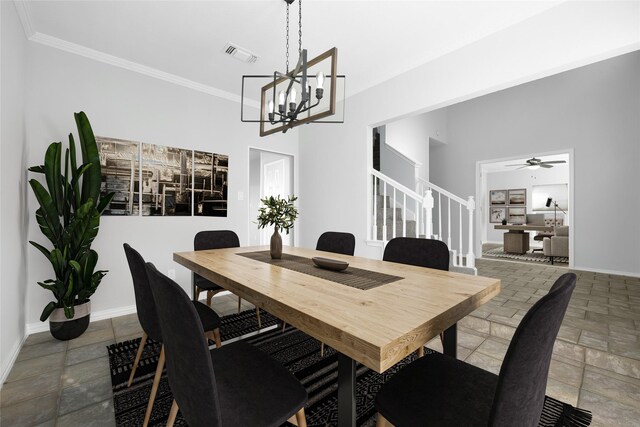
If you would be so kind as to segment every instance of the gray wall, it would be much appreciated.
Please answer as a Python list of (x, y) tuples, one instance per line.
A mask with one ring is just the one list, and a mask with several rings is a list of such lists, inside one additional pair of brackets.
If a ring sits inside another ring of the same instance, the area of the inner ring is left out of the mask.
[(611, 59), (464, 102), (448, 108), (448, 144), (432, 149), (430, 171), (432, 182), (458, 194), (475, 194), (475, 170), (477, 161), (519, 156), (537, 152), (554, 151), (573, 148), (575, 153), (574, 202), (575, 268), (595, 269), (640, 274), (640, 191), (638, 187), (640, 180), (640, 80), (640, 51)]
[[(28, 164), (39, 164), (49, 143), (55, 140), (66, 140), (69, 132), (76, 132), (72, 113), (81, 110), (86, 112), (97, 135), (107, 136), (189, 149), (206, 150), (229, 155), (229, 209), (227, 218), (191, 217), (102, 217), (100, 233), (93, 245), (100, 257), (98, 267), (110, 271), (92, 299), (92, 310), (106, 316), (115, 316), (132, 309), (135, 303), (130, 276), (122, 248), (123, 242), (128, 242), (165, 273), (170, 269), (176, 269), (176, 280), (186, 289), (190, 289), (190, 273), (172, 261), (172, 252), (192, 250), (195, 232), (207, 229), (230, 229), (236, 231), (243, 246), (248, 242), (249, 222), (258, 212), (249, 213), (249, 146), (297, 154), (297, 130), (260, 139), (257, 124), (242, 124), (239, 119), (239, 104), (31, 42), (28, 51), (27, 98), (27, 117), (29, 153)], [(38, 321), (39, 314), (51, 297), (35, 284), (51, 275), (49, 264), (35, 248), (28, 248), (29, 272), (27, 283), (20, 283), (28, 288), (27, 323), (34, 327), (48, 326)], [(29, 193), (29, 239), (45, 242), (34, 221), (36, 199)], [(244, 192), (243, 200), (238, 200), (238, 192)]]
[(1, 2), (1, 112), (0, 183), (1, 187), (0, 208), (0, 323), (2, 327), (0, 333), (0, 384), (4, 382), (10, 362), (17, 355), (25, 330), (25, 299), (27, 260), (25, 256), (27, 241), (25, 217), (26, 213), (26, 157), (28, 149), (25, 143), (26, 134), (24, 118), (25, 114), (24, 85), (26, 40), (13, 2)]
[[(350, 231), (356, 235), (356, 254), (380, 258), (381, 248), (367, 245), (367, 191), (369, 184), (367, 173), (372, 154), (368, 147), (373, 127), (415, 114), (431, 111), (462, 101), (550, 75), (604, 58), (609, 58), (638, 48), (637, 4), (622, 3), (608, 4), (597, 2), (565, 2), (517, 25), (495, 33), (348, 98), (346, 102), (345, 123), (338, 125), (325, 124), (300, 127), (300, 225), (302, 246), (313, 248), (320, 233), (329, 229)], [(464, 198), (475, 193), (472, 164), (469, 187), (461, 186), (464, 191), (456, 193)], [(446, 164), (454, 174), (466, 167), (452, 160)], [(609, 20), (603, 25), (603, 13)]]

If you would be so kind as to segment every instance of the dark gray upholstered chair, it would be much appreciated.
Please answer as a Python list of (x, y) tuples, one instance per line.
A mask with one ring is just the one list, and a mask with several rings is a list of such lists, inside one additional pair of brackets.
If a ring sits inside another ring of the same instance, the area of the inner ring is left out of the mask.
[[(447, 271), (449, 270), (450, 256), (448, 247), (444, 242), (433, 239), (428, 239), (404, 237), (399, 237), (391, 240), (386, 245), (383, 256), (383, 261), (393, 262)], [(417, 355), (421, 358), (424, 354), (424, 347), (420, 347)], [(441, 332), (440, 338), (444, 346), (444, 336)]]
[(295, 415), (299, 426), (307, 426), (303, 408), (307, 400), (307, 393), (298, 380), (277, 361), (258, 349), (242, 341), (238, 341), (210, 351), (198, 334), (200, 320), (186, 293), (173, 281), (159, 272), (152, 264), (147, 263), (147, 269), (164, 339), (168, 379), (174, 398), (167, 425), (172, 427), (179, 408), (189, 427), (250, 426), (279, 426)]
[(448, 271), (449, 269), (449, 251), (447, 246), (444, 242), (433, 239), (428, 239), (404, 237), (398, 237), (389, 241), (384, 249), (383, 260), (393, 262)]
[(316, 247), (316, 250), (329, 252), (353, 256), (355, 249), (355, 238), (353, 234), (349, 233), (328, 231), (322, 234), (318, 239)]
[[(164, 341), (145, 266), (145, 261), (141, 255), (125, 242), (124, 248), (133, 280), (137, 314), (143, 333), (128, 383), (131, 387), (147, 338), (160, 342)], [(192, 302), (201, 322), (203, 328), (196, 332), (202, 337), (203, 330), (205, 337), (214, 340), (217, 348), (221, 347), (219, 328), (221, 321), (218, 315), (209, 307), (199, 302)], [(161, 351), (143, 425), (146, 427), (149, 421), (154, 402), (164, 365), (164, 346)]]
[[(240, 247), (239, 238), (235, 232), (228, 230), (210, 230), (197, 233), (194, 239), (194, 250), (220, 249)], [(217, 293), (225, 290), (224, 288), (193, 272), (193, 279), (195, 287), (195, 300), (198, 300), (201, 291), (207, 291), (207, 305), (211, 306), (212, 297)], [(256, 306), (256, 314), (258, 322), (258, 326), (261, 327), (260, 309)], [(238, 312), (241, 312), (241, 298), (238, 296)]]
[(554, 343), (576, 282), (576, 274), (566, 273), (557, 280), (547, 295), (534, 304), (524, 317), (517, 328), (509, 346), (498, 376), (454, 358), (438, 353), (429, 354), (415, 361), (400, 371), (387, 382), (376, 396), (376, 407), (378, 411), (378, 427), (385, 426), (390, 422), (396, 427), (413, 426), (424, 423), (433, 426), (533, 427), (538, 425), (543, 408), (549, 367)]

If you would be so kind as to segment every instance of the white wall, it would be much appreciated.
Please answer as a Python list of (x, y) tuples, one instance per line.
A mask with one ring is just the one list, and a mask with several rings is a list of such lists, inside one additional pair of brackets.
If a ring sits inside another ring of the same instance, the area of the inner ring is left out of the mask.
[[(526, 210), (527, 214), (534, 213), (532, 207), (532, 187), (535, 185), (544, 185), (564, 183), (569, 183), (569, 165), (557, 165), (550, 169), (541, 168), (534, 170), (528, 170), (527, 168), (516, 170), (511, 169), (500, 172), (490, 172), (486, 174), (487, 189), (486, 194), (491, 190), (514, 189), (526, 188)], [(489, 223), (488, 213), (484, 222), (485, 234), (484, 241), (490, 242), (503, 243), (503, 238), (504, 230), (495, 230), (494, 223)], [(484, 205), (485, 212), (489, 211), (490, 206), (488, 199), (481, 201)], [(538, 213), (544, 213), (546, 217), (553, 218), (553, 212), (535, 212)], [(536, 232), (530, 232), (530, 238), (532, 239)], [(565, 215), (558, 211), (559, 217)]]
[(573, 208), (574, 264), (576, 269), (593, 269), (640, 274), (640, 222), (636, 219), (640, 208), (640, 196), (637, 185), (640, 180), (640, 170), (637, 166), (640, 156), (640, 55), (640, 51), (621, 56), (448, 107), (449, 143), (432, 151), (431, 174), (434, 183), (457, 193), (475, 193), (475, 167), (477, 161), (523, 156), (538, 152), (549, 152), (574, 149), (574, 204)]
[[(367, 192), (369, 184), (367, 170), (372, 154), (369, 145), (372, 127), (413, 114), (430, 111), (461, 101), (492, 92), (636, 49), (640, 46), (640, 35), (638, 31), (640, 3), (584, 2), (565, 2), (514, 27), (509, 28), (398, 76), (346, 100), (345, 123), (340, 125), (309, 125), (300, 129), (300, 219), (302, 232), (301, 246), (314, 247), (318, 235), (329, 229), (349, 231), (356, 235), (356, 255), (381, 257), (381, 248), (365, 246), (367, 231)], [(459, 164), (455, 159), (449, 159), (441, 166), (450, 168), (452, 173), (460, 173), (471, 186), (444, 187), (463, 197), (475, 194), (473, 173), (476, 165)], [(433, 169), (429, 172), (432, 183), (442, 184), (434, 180)], [(332, 171), (321, 180), (317, 179), (328, 169)]]
[(27, 237), (25, 217), (26, 207), (27, 176), (25, 170), (28, 148), (25, 142), (26, 135), (25, 124), (24, 78), (26, 61), (26, 40), (13, 2), (1, 2), (1, 100), (0, 195), (0, 321), (2, 326), (0, 332), (0, 386), (4, 381), (17, 354), (25, 334), (25, 304), (27, 265), (26, 253)]
[[(130, 276), (122, 247), (123, 242), (128, 242), (163, 272), (175, 267), (176, 279), (186, 290), (190, 289), (190, 273), (172, 261), (172, 252), (192, 250), (195, 232), (206, 229), (230, 229), (236, 231), (243, 245), (248, 241), (248, 223), (255, 215), (249, 216), (248, 197), (238, 201), (238, 191), (249, 195), (249, 146), (297, 154), (297, 130), (260, 139), (257, 124), (240, 123), (239, 104), (30, 42), (28, 55), (27, 92), (27, 117), (29, 153), (28, 164), (41, 164), (47, 144), (55, 140), (66, 140), (68, 132), (76, 132), (72, 113), (82, 110), (87, 113), (95, 133), (99, 135), (192, 149), (211, 151), (229, 155), (229, 200), (228, 218), (194, 217), (102, 217), (100, 232), (93, 246), (100, 256), (98, 267), (110, 271), (92, 299), (92, 311), (116, 314), (120, 308), (134, 306), (134, 299)], [(21, 285), (28, 287), (27, 322), (31, 327), (47, 327), (37, 319), (51, 296), (36, 285), (36, 281), (51, 277), (50, 265), (35, 248), (28, 248), (28, 257), (30, 264), (28, 280)], [(44, 243), (45, 239), (37, 228), (34, 219), (36, 199), (29, 193), (29, 238)]]
[(393, 148), (420, 165), (418, 169), (418, 176), (427, 181), (429, 180), (429, 162), (430, 140), (432, 138), (442, 142), (446, 142), (447, 126), (446, 112), (442, 110), (438, 110), (431, 112), (422, 114), (391, 122), (385, 125), (386, 133), (386, 143)]

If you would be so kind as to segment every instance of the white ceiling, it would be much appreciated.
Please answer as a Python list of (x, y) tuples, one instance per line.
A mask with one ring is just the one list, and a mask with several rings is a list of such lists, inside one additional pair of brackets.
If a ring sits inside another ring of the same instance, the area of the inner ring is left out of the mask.
[[(242, 74), (271, 74), (275, 69), (283, 71), (285, 62), (284, 43), (285, 2), (281, 0), (235, 1), (30, 1), (27, 6), (33, 31), (92, 49), (234, 94), (240, 95)], [(334, 46), (339, 49), (338, 72), (347, 76), (347, 96), (352, 95), (440, 56), (525, 20), (561, 3), (556, 1), (334, 1), (304, 0), (303, 5), (303, 45), (313, 57)], [(224, 55), (221, 50), (228, 41), (248, 49), (260, 57), (255, 64), (246, 64)], [(297, 59), (297, 4), (291, 6), (291, 63)]]

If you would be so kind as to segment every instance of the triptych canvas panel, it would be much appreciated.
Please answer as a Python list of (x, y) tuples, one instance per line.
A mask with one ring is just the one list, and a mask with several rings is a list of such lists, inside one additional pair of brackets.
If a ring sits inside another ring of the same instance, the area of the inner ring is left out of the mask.
[(102, 196), (114, 191), (115, 196), (105, 211), (104, 215), (163, 216), (211, 216), (226, 217), (228, 197), (228, 172), (229, 160), (227, 155), (178, 148), (96, 136), (102, 169)]

